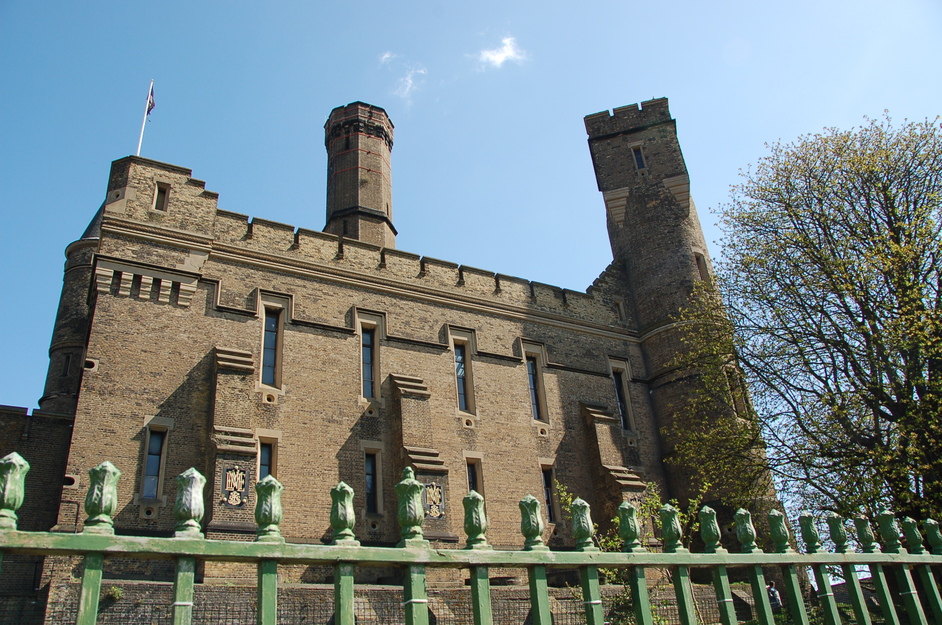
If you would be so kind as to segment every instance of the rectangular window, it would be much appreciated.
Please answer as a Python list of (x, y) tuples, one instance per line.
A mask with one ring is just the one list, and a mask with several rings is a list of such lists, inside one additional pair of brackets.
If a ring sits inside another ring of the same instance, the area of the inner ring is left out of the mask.
[(370, 514), (375, 514), (379, 512), (378, 482), (378, 467), (377, 454), (373, 452), (367, 452), (365, 455), (365, 484), (366, 506), (366, 512)]
[(375, 329), (363, 327), (361, 333), (362, 361), (361, 365), (362, 369), (362, 394), (364, 398), (371, 399), (375, 397)]
[(156, 183), (153, 210), (166, 211), (167, 209), (170, 190), (170, 185), (162, 182)]
[(467, 470), (468, 490), (477, 492), (481, 494), (479, 474), (480, 463), (475, 460), (467, 459)]
[(645, 162), (643, 154), (640, 146), (634, 146), (632, 150), (636, 165), (636, 169), (640, 170), (645, 168)]
[(459, 410), (467, 412), (469, 410), (467, 368), (466, 370), (467, 350), (467, 346), (462, 344), (455, 344), (454, 348), (455, 362), (455, 373), (457, 389), (458, 406)]
[(59, 377), (66, 377), (70, 374), (72, 355), (70, 354), (65, 354), (64, 357), (62, 369)]
[(554, 474), (553, 467), (544, 467), (542, 470), (542, 477), (544, 493), (544, 499), (546, 510), (547, 519), (551, 524), (556, 522), (555, 500)]
[(166, 431), (158, 430), (148, 430), (147, 451), (143, 481), (142, 494), (142, 499), (158, 499), (163, 452), (166, 438)]
[(262, 368), (262, 383), (271, 386), (279, 386), (278, 364), (280, 347), (279, 343), (281, 310), (274, 308), (265, 308)]
[(542, 393), (539, 363), (536, 356), (527, 355), (526, 360), (529, 388), (531, 407), (533, 419), (540, 420), (545, 420), (545, 414), (542, 399)]
[(263, 442), (259, 444), (259, 460), (258, 481), (260, 481), (269, 475), (273, 475), (274, 443), (267, 443)]

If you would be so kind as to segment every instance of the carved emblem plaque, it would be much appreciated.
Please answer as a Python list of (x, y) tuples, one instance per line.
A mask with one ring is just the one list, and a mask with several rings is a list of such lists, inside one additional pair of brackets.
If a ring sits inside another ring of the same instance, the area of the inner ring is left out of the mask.
[(444, 490), (442, 485), (433, 482), (425, 484), (422, 497), (426, 518), (436, 519), (440, 519), (444, 518), (445, 507), (444, 494)]
[(238, 467), (231, 467), (224, 470), (223, 503), (230, 506), (240, 506), (244, 504), (247, 498), (246, 491), (246, 472), (242, 469)]

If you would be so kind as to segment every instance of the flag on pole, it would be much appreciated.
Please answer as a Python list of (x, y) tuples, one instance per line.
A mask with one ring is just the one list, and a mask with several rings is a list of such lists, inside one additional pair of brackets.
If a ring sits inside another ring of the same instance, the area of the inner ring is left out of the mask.
[(141, 147), (145, 128), (151, 112), (155, 107), (154, 90), (154, 81), (151, 80), (147, 99), (145, 107), (145, 114), (143, 118), (136, 155), (140, 156)]
[(152, 80), (150, 87), (149, 93), (147, 101), (146, 115), (148, 116), (155, 107), (154, 90), (153, 84)]

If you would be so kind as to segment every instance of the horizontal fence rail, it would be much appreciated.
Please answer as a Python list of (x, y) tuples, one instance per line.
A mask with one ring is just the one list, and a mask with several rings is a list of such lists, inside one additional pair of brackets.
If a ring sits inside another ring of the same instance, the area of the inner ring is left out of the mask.
[(578, 569), (586, 624), (605, 625), (598, 569), (619, 569), (631, 593), (634, 622), (639, 625), (655, 625), (645, 570), (670, 568), (680, 625), (696, 625), (697, 617), (690, 573), (692, 567), (710, 567), (721, 625), (737, 624), (727, 567), (746, 569), (760, 625), (776, 625), (762, 567), (781, 567), (784, 581), (784, 603), (793, 624), (810, 625), (800, 583), (802, 569), (810, 569), (815, 579), (820, 612), (825, 625), (839, 625), (841, 618), (831, 585), (830, 569), (842, 570), (855, 623), (868, 625), (872, 622), (856, 572), (861, 565), (869, 570), (886, 625), (942, 623), (942, 604), (933, 568), (942, 565), (942, 536), (938, 523), (930, 519), (920, 525), (909, 517), (898, 523), (892, 512), (884, 511), (876, 517), (877, 535), (866, 517), (853, 518), (859, 552), (849, 551), (845, 520), (833, 514), (825, 518), (834, 551), (824, 551), (814, 518), (805, 512), (798, 519), (805, 552), (793, 550), (786, 518), (777, 510), (768, 514), (772, 552), (760, 550), (749, 511), (739, 510), (735, 516), (735, 529), (742, 553), (730, 553), (720, 545), (720, 529), (713, 510), (704, 506), (699, 515), (704, 553), (691, 553), (682, 544), (678, 511), (668, 504), (660, 509), (664, 552), (649, 551), (641, 544), (641, 520), (634, 505), (623, 502), (618, 509), (622, 552), (604, 552), (596, 546), (589, 505), (579, 498), (572, 502), (572, 532), (577, 546), (571, 551), (552, 551), (543, 543), (544, 524), (540, 501), (529, 495), (520, 501), (522, 544), (520, 551), (494, 550), (487, 541), (483, 496), (471, 490), (463, 499), (466, 546), (462, 549), (433, 549), (423, 535), (422, 484), (415, 479), (413, 469), (406, 468), (396, 488), (401, 541), (396, 548), (361, 546), (354, 535), (353, 489), (341, 482), (331, 490), (330, 545), (288, 544), (280, 534), (282, 485), (270, 475), (256, 484), (256, 541), (246, 542), (205, 539), (201, 533), (206, 479), (192, 467), (177, 477), (174, 537), (115, 536), (112, 518), (118, 508), (117, 487), (120, 471), (107, 460), (90, 471), (83, 532), (74, 534), (17, 531), (17, 512), (23, 501), (28, 463), (15, 452), (0, 460), (0, 566), (4, 554), (83, 557), (84, 563), (76, 619), (77, 625), (94, 625), (97, 621), (105, 557), (174, 560), (175, 570), (171, 611), (174, 625), (189, 625), (192, 620), (197, 561), (249, 562), (257, 567), (257, 624), (274, 625), (278, 622), (278, 565), (329, 565), (334, 569), (333, 624), (354, 625), (354, 572), (357, 565), (392, 565), (403, 568), (402, 607), (406, 625), (429, 625), (429, 598), (426, 586), (426, 567), (469, 569), (474, 625), (492, 624), (489, 567), (527, 569), (529, 583), (530, 619), (533, 625), (551, 625), (547, 567)]

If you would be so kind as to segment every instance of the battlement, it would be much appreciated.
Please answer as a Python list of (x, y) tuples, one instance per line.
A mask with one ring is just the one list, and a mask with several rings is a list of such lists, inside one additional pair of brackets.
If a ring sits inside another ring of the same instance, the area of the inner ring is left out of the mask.
[(354, 274), (387, 286), (396, 283), (401, 287), (438, 291), (459, 299), (475, 300), (476, 305), (485, 304), (523, 308), (572, 319), (612, 326), (620, 325), (616, 309), (595, 289), (591, 292), (580, 292), (391, 248), (384, 247), (328, 233), (305, 229), (217, 209), (214, 232), (214, 249), (227, 255), (243, 250), (248, 254), (260, 253), (283, 258), (303, 272), (305, 266)]
[(584, 120), (587, 133), (591, 138), (595, 138), (634, 130), (655, 124), (671, 121), (667, 98), (657, 98), (636, 104), (615, 108), (611, 113), (604, 111), (586, 116)]

